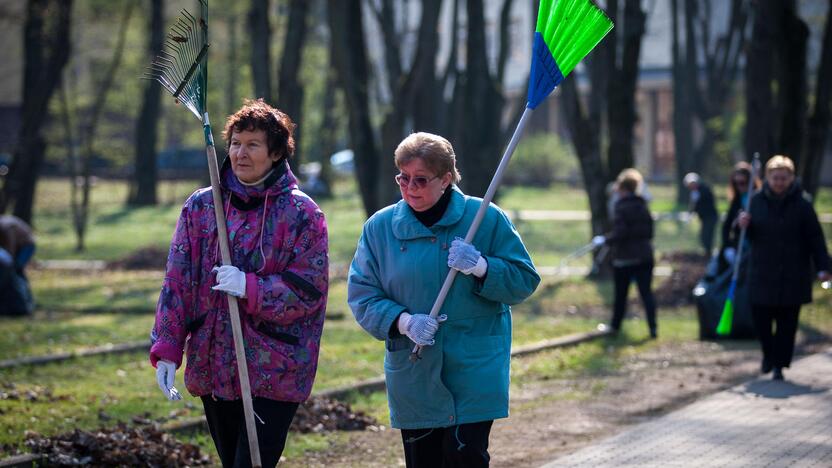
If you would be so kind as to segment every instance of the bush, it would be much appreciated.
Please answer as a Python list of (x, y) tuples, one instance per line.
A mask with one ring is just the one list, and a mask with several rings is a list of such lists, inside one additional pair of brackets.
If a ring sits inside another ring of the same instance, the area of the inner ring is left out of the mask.
[(538, 133), (524, 137), (518, 146), (505, 174), (504, 182), (508, 185), (521, 185), (547, 187), (554, 181), (572, 180), (578, 177), (578, 162), (571, 145), (553, 133)]

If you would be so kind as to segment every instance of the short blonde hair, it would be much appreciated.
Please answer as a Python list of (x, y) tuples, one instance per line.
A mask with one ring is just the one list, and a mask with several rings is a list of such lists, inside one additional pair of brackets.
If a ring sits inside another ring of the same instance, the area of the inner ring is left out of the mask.
[(452, 176), (452, 182), (457, 183), (461, 180), (461, 176), (455, 165), (455, 154), (451, 143), (442, 136), (424, 132), (411, 133), (399, 144), (394, 153), (395, 166), (399, 169), (415, 159), (421, 159), (429, 170), (440, 176), (450, 172)]
[(793, 176), (795, 172), (795, 167), (793, 161), (789, 158), (785, 156), (781, 155), (776, 155), (771, 157), (766, 164), (766, 174), (768, 174), (772, 171), (780, 169), (784, 169), (788, 171)]
[(634, 193), (640, 192), (640, 187), (642, 186), (643, 178), (639, 171), (633, 168), (629, 168), (622, 171), (618, 176), (616, 180), (616, 185), (619, 189), (628, 191)]

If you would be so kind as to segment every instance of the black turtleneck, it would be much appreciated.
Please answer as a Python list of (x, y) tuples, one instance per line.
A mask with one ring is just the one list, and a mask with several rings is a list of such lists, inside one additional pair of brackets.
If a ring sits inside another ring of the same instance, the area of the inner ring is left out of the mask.
[(424, 211), (420, 212), (413, 210), (415, 216), (421, 223), (427, 227), (431, 227), (442, 218), (449, 204), (453, 189), (449, 186), (437, 202), (431, 207)]

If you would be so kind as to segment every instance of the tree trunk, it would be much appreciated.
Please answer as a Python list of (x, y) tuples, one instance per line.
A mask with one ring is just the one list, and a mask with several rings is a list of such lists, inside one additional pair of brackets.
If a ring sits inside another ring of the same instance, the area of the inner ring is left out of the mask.
[[(134, 174), (128, 199), (128, 205), (141, 206), (155, 205), (157, 201), (157, 130), (161, 107), (161, 86), (157, 80), (146, 80), (142, 103), (136, 125)], [(163, 47), (164, 33), (164, 0), (151, 0), (149, 28), (148, 57), (147, 64), (161, 53)]]
[(687, 53), (683, 56), (679, 42), (680, 35), (679, 24), (678, 0), (671, 0), (672, 20), (672, 52), (673, 74), (673, 125), (675, 162), (676, 166), (677, 204), (682, 205), (687, 201), (687, 192), (682, 183), (682, 179), (686, 173), (692, 170), (692, 125), (691, 116), (693, 111), (688, 92), (690, 86), (687, 81), (696, 78), (688, 76), (685, 65)]
[(606, 181), (608, 177), (601, 156), (599, 133), (600, 133), (600, 119), (586, 114), (580, 101), (575, 80), (566, 79), (561, 84), (561, 90), (560, 111), (567, 125), (579, 162), (585, 190), (588, 196), (591, 214), (591, 228), (593, 235), (604, 234), (609, 228), (609, 215), (607, 207)]
[(248, 14), (248, 26), (250, 38), (251, 58), (251, 71), (254, 84), (255, 98), (262, 98), (268, 103), (272, 104), (270, 73), (271, 69), (270, 48), (270, 39), (271, 33), (269, 21), (269, 0), (251, 0), (251, 5)]
[(802, 180), (803, 188), (811, 194), (816, 195), (819, 188), (819, 178), (828, 139), (831, 117), (830, 106), (832, 106), (832, 1), (829, 1), (821, 51), (821, 61), (817, 71), (814, 109), (808, 123), (806, 154), (797, 169)]
[(489, 70), (485, 39), (485, 26), (482, 0), (467, 0), (467, 38), (466, 51), (467, 63), (461, 79), (461, 102), (464, 119), (456, 119), (456, 124), (462, 127), (455, 132), (462, 137), (456, 140), (461, 143), (461, 147), (456, 150), (463, 177), (462, 185), (467, 193), (476, 196), (483, 196), (489, 185), (499, 161), (500, 151), (504, 142), (498, 140), (501, 136), (500, 119), (504, 100), (497, 88)]
[(122, 59), (129, 22), (135, 4), (130, 1), (125, 8), (124, 15), (117, 31), (119, 35), (113, 51), (113, 56), (106, 72), (101, 82), (96, 84), (94, 88), (96, 92), (94, 101), (89, 111), (89, 120), (80, 127), (80, 142), (82, 150), (80, 165), (81, 174), (73, 174), (73, 178), (82, 182), (81, 193), (81, 200), (72, 199), (75, 228), (78, 240), (75, 251), (84, 251), (84, 239), (87, 225), (89, 210), (90, 192), (91, 188), (90, 183), (91, 171), (90, 162), (94, 154), (94, 141), (98, 122), (105, 105), (107, 96), (115, 79), (115, 76)]
[(24, 40), (24, 65), (22, 122), (16, 149), (0, 200), (0, 212), (5, 212), (10, 204), (14, 205), (13, 214), (31, 225), (35, 191), (40, 168), (44, 160), (45, 142), (41, 134), (41, 128), (48, 110), (48, 103), (60, 80), (61, 72), (68, 60), (70, 51), (70, 38), (69, 34), (72, 0), (30, 0), (27, 4), (27, 17), (23, 28)]
[(772, 96), (771, 85), (773, 70), (773, 53), (776, 49), (778, 32), (777, 17), (774, 2), (765, 1), (754, 3), (755, 12), (751, 38), (746, 56), (746, 113), (745, 146), (748, 161), (755, 152), (759, 152), (763, 163), (771, 156), (775, 148), (774, 110)]
[(626, 0), (624, 8), (624, 17), (623, 40), (620, 66), (613, 64), (615, 71), (609, 87), (610, 92), (608, 113), (610, 138), (608, 160), (610, 177), (614, 177), (623, 170), (635, 165), (633, 150), (633, 128), (636, 122), (635, 99), (636, 86), (638, 75), (638, 64), (642, 39), (645, 31), (646, 14), (640, 9), (640, 0)]
[(289, 116), (298, 125), (295, 131), (295, 155), (289, 160), (293, 170), (297, 170), (300, 163), (302, 154), (300, 148), (302, 125), (302, 108), (304, 93), (304, 89), (300, 81), (301, 64), (302, 56), (307, 30), (307, 14), (309, 6), (308, 0), (291, 0), (289, 10), (286, 33), (278, 77), (278, 94), (277, 98), (278, 107)]
[(778, 80), (778, 108), (780, 109), (779, 136), (777, 151), (792, 158), (796, 166), (800, 165), (803, 152), (804, 135), (806, 130), (807, 106), (807, 95), (808, 91), (806, 58), (809, 33), (808, 27), (797, 14), (795, 2), (791, 0), (787, 4), (781, 17), (782, 31), (781, 40), (777, 41), (779, 46), (778, 63), (779, 67)]
[(369, 216), (385, 205), (378, 195), (378, 186), (387, 181), (380, 181), (378, 175), (382, 159), (375, 143), (370, 117), (369, 98), (368, 88), (370, 84), (361, 6), (361, 0), (327, 0), (327, 14), (330, 31), (330, 39), (334, 45), (335, 63), (349, 114), (350, 142), (355, 155), (355, 169), (357, 181), (365, 212)]

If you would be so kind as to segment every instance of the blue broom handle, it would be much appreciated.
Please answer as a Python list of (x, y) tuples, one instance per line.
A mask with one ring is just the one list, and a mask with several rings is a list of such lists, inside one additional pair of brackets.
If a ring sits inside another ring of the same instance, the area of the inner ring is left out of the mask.
[[(754, 193), (754, 184), (756, 180), (756, 175), (759, 163), (759, 153), (754, 152), (750, 177), (748, 184), (748, 190), (746, 199), (744, 202), (743, 210), (747, 213), (750, 206), (751, 199)], [(738, 244), (736, 256), (734, 261), (732, 277), (732, 282), (736, 282), (738, 278), (740, 262), (742, 255), (742, 250), (744, 246), (747, 228), (741, 228), (740, 237)]]
[[(471, 243), (500, 184), (507, 166), (518, 144), (533, 109), (526, 107), (519, 121), (492, 179), (481, 204), (465, 237), (465, 242)], [(438, 316), (441, 309), (457, 274), (458, 270), (451, 268), (448, 273), (430, 312), (430, 316), (434, 318)], [(413, 349), (411, 358), (421, 355), (421, 346), (417, 345)]]

